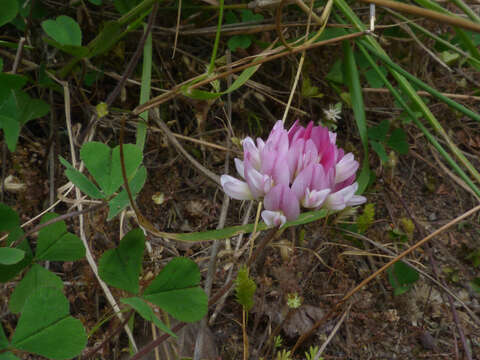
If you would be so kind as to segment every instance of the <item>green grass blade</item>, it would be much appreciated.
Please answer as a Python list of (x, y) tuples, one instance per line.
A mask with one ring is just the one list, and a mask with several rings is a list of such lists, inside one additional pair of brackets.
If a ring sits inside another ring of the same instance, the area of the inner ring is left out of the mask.
[(449, 0), (452, 2), (464, 12), (471, 20), (475, 22), (480, 23), (480, 17), (465, 3), (461, 0)]
[(224, 0), (220, 0), (219, 9), (219, 15), (216, 34), (214, 45), (212, 52), (212, 54), (207, 74), (210, 75), (213, 71), (214, 70), (216, 57), (219, 45), (221, 30), (223, 20), (224, 4)]
[(125, 14), (119, 19), (116, 21), (121, 25), (126, 25), (134, 21), (140, 16), (144, 15), (144, 14), (154, 3), (158, 1), (159, 0), (144, 0)]
[(372, 67), (385, 84), (397, 101), (408, 114), (427, 139), (444, 158), (447, 162), (457, 173), (462, 179), (472, 190), (476, 194), (480, 197), (480, 190), (467, 175), (444, 149), (426, 127), (418, 120), (413, 111), (404, 100), (398, 91), (393, 86), (383, 73), (363, 45), (358, 44), (358, 47)]
[(395, 63), (387, 56), (379, 52), (375, 49), (369, 44), (365, 42), (362, 43), (377, 57), (384, 62), (387, 66), (403, 76), (423, 90), (427, 91), (430, 94), (454, 109), (464, 114), (472, 119), (480, 122), (480, 115), (477, 113), (454, 101), (428, 85), (413, 75), (411, 74)]
[(368, 185), (370, 177), (370, 172), (368, 154), (368, 140), (366, 118), (363, 98), (359, 75), (353, 51), (349, 41), (343, 41), (343, 48), (345, 56), (346, 76), (346, 80), (349, 88), (353, 112), (358, 129), (364, 152), (364, 157), (361, 172), (358, 179), (359, 188), (357, 193), (362, 194)]
[(390, 9), (384, 9), (389, 13), (403, 21), (408, 22), (408, 26), (417, 30), (439, 43), (443, 46), (449, 49), (467, 59), (468, 62), (472, 63), (472, 67), (473, 66), (477, 68), (480, 69), (480, 61), (472, 56), (467, 52), (464, 51), (456, 46), (452, 44), (448, 41), (438, 36), (417, 23), (410, 20), (406, 17), (399, 13)]
[[(471, 38), (464, 30), (454, 26), (453, 28), (459, 37), (460, 41), (471, 54), (475, 58), (480, 60), (480, 52), (473, 42)], [(455, 17), (459, 17), (457, 15), (445, 9), (441, 6), (434, 2), (430, 0), (415, 0), (417, 3), (427, 9), (433, 10), (445, 14)]]
[[(150, 33), (147, 38), (145, 43), (143, 55), (142, 78), (141, 82), (140, 99), (140, 105), (148, 101), (150, 97), (151, 87), (152, 61), (152, 34)], [(137, 122), (136, 145), (143, 150), (145, 143), (147, 130), (148, 116), (148, 110), (139, 115), (145, 122)], [(144, 25), (144, 32), (148, 28)]]
[[(392, 72), (393, 75), (398, 74), (396, 77), (398, 82), (400, 75), (405, 82), (406, 82), (405, 78), (407, 78), (418, 86), (427, 91), (445, 103), (475, 120), (480, 121), (480, 116), (468, 109), (446, 97), (430, 87), (397, 65), (386, 56), (380, 53), (369, 44), (365, 42), (359, 41), (366, 47), (376, 56), (382, 60), (389, 68)], [(451, 139), (438, 121), (418, 95), (410, 84), (403, 87), (410, 99), (414, 101), (434, 129), (444, 138), (451, 150), (460, 161), (468, 170), (473, 176), (477, 182), (480, 182), (480, 174), (477, 170), (458, 148)]]
[[(392, 62), (378, 42), (371, 36), (367, 36), (360, 40), (359, 41), (365, 46), (370, 49), (376, 54), (381, 55), (383, 59), (387, 59), (390, 64), (394, 64), (394, 67), (388, 67), (391, 73), (398, 83), (403, 92), (407, 95), (415, 106), (420, 110), (431, 125), (446, 141), (450, 149), (465, 167), (473, 176), (476, 181), (480, 183), (480, 175), (476, 169), (452, 141), (438, 121), (426, 105), (406, 78), (402, 74), (395, 70), (395, 66), (403, 71), (402, 69)], [(344, 0), (335, 0), (336, 5), (352, 24), (360, 31), (364, 31), (365, 27), (360, 20)], [(468, 110), (476, 119), (478, 115), (458, 104), (463, 109)], [(406, 70), (403, 74), (411, 75)]]

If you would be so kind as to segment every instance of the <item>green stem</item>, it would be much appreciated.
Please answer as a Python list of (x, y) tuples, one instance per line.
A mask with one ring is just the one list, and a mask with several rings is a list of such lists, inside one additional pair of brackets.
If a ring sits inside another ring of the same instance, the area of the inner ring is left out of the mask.
[(475, 22), (480, 23), (480, 17), (466, 4), (461, 0), (449, 0), (452, 2), (464, 12), (471, 20)]
[[(140, 105), (148, 101), (150, 97), (151, 87), (152, 59), (152, 36), (151, 31), (146, 40), (144, 48), (143, 58), (142, 77), (140, 95)], [(137, 122), (136, 145), (143, 150), (145, 143), (147, 130), (148, 116), (148, 110), (139, 115), (145, 122)], [(146, 31), (147, 27), (146, 23), (144, 26), (144, 31)]]
[[(220, 9), (220, 6), (210, 5), (204, 6), (182, 5), (182, 10), (207, 10), (205, 11), (215, 10), (215, 11)], [(224, 10), (246, 9), (248, 9), (248, 5), (249, 4), (246, 3), (242, 4), (234, 4), (224, 5)], [(172, 6), (165, 6), (167, 7), (162, 7), (162, 10), (169, 11), (178, 11), (178, 7)]]
[(207, 73), (208, 76), (212, 73), (215, 66), (215, 62), (219, 44), (221, 31), (221, 28), (223, 20), (224, 4), (224, 0), (220, 0), (219, 9), (219, 17), (217, 26), (217, 30), (215, 40), (211, 58)]

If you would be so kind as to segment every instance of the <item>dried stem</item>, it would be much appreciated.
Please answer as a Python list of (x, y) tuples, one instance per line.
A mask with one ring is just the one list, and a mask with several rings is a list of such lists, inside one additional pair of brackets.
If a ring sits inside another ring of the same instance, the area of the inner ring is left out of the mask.
[(158, 9), (158, 2), (155, 2), (151, 13), (149, 17), (147, 27), (143, 33), (139, 41), (138, 45), (123, 74), (121, 78), (112, 92), (110, 93), (105, 102), (109, 106), (111, 106), (120, 93), (125, 84), (126, 80), (130, 77), (134, 70), (142, 54), (145, 43), (150, 32), (152, 28)]
[[(452, 297), (448, 292), (447, 294), (447, 298), (450, 306), (454, 321), (462, 343), (466, 356), (468, 360), (472, 360), (472, 356), (465, 337), (464, 332), (462, 328), (459, 323), (458, 314), (455, 308)], [(425, 232), (423, 227), (419, 223), (405, 202), (402, 196), (391, 186), (389, 186), (390, 189), (400, 201), (405, 210), (414, 223), (416, 228), (422, 236), (425, 236)], [(442, 283), (446, 287), (444, 279), (439, 276), (438, 268), (432, 252), (430, 244), (427, 244), (427, 248), (426, 252), (429, 258), (430, 264), (436, 279)]]
[(334, 336), (338, 331), (340, 327), (344, 321), (352, 305), (348, 305), (350, 306), (345, 311), (340, 319), (334, 328), (320, 348), (314, 359), (315, 360), (319, 360), (321, 355), (333, 338)]
[(468, 217), (480, 210), (480, 205), (476, 206), (433, 232), (397, 256), (365, 279), (351, 290), (340, 300), (333, 306), (329, 313), (328, 313), (318, 321), (305, 333), (298, 339), (292, 351), (293, 352), (320, 326), (337, 312), (338, 309), (351, 297), (362, 288), (394, 264), (436, 236)]
[[(292, 54), (298, 53), (303, 51), (330, 44), (363, 36), (370, 33), (368, 30), (366, 30), (322, 41), (320, 41), (310, 44), (306, 44), (296, 47), (290, 51), (286, 51), (278, 53), (256, 60), (244, 65), (238, 66), (213, 76), (207, 78), (189, 86), (189, 89), (194, 89), (210, 83), (213, 81), (223, 78), (231, 74), (242, 71), (248, 68), (259, 65)], [(154, 98), (147, 102), (135, 108), (132, 112), (135, 116), (145, 111), (158, 106), (165, 102), (174, 98), (180, 94), (183, 87), (204, 76), (200, 75), (175, 86), (173, 89), (166, 93)]]
[[(210, 297), (213, 281), (215, 275), (217, 255), (219, 250), (220, 245), (220, 241), (216, 239), (213, 243), (211, 248), (207, 274), (205, 285), (205, 292), (209, 298)], [(207, 325), (207, 317), (205, 317), (201, 320), (200, 327), (198, 336), (196, 340), (194, 353), (193, 360), (200, 360), (203, 351), (204, 337)], [(224, 228), (227, 215), (230, 198), (225, 192), (224, 194), (221, 211), (220, 215), (219, 222), (217, 229), (222, 229)], [(225, 160), (224, 171), (227, 175), (229, 171), (229, 165), (230, 157), (228, 151)]]
[(14, 62), (13, 64), (11, 73), (14, 74), (17, 72), (19, 64), (20, 64), (21, 58), (22, 57), (24, 44), (26, 40), (25, 37), (21, 37), (19, 42)]
[(98, 210), (106, 206), (108, 203), (101, 203), (88, 208), (70, 212), (60, 215), (59, 216), (39, 224), (27, 232), (21, 237), (11, 244), (10, 247), (15, 247), (22, 242), (25, 238), (34, 233), (48, 226), (57, 222), (61, 221), (84, 214), (90, 212)]
[(426, 18), (427, 18), (438, 23), (447, 24), (460, 27), (480, 33), (480, 24), (475, 23), (471, 21), (458, 17), (446, 14), (443, 14), (436, 11), (426, 9), (418, 6), (410, 5), (403, 3), (395, 1), (385, 0), (360, 0), (363, 2), (376, 4), (376, 5), (392, 9)]
[[(85, 248), (87, 261), (91, 269), (98, 281), (108, 301), (114, 310), (119, 320), (123, 322), (124, 318), (116, 301), (106, 283), (100, 278), (95, 260), (89, 248), (85, 233), (83, 212), (79, 214), (79, 225), (80, 237)], [(76, 167), (76, 159), (72, 129), (70, 107), (70, 96), (69, 87), (67, 82), (59, 81), (59, 83), (63, 86), (65, 107), (65, 114), (70, 145), (71, 156), (72, 162), (72, 166)], [(127, 324), (123, 327), (135, 351), (138, 351), (135, 340), (131, 331)], [(78, 202), (77, 207), (80, 212), (83, 210), (83, 206), (81, 202), (81, 195), (80, 190), (76, 187), (75, 189)]]

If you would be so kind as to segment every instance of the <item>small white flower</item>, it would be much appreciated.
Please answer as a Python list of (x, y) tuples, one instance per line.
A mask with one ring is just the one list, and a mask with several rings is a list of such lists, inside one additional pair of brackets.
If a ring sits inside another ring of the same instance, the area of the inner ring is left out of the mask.
[(330, 104), (330, 105), (328, 110), (323, 110), (325, 115), (327, 119), (328, 120), (336, 123), (341, 118), (340, 113), (341, 115), (341, 103), (338, 103), (334, 105)]

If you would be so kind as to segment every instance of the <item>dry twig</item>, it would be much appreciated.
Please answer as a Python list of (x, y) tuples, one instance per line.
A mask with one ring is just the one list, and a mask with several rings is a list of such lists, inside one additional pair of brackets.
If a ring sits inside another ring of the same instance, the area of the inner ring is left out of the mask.
[(340, 307), (344, 303), (357, 292), (374, 279), (394, 264), (436, 236), (468, 217), (472, 215), (480, 210), (480, 205), (476, 206), (433, 232), (406, 250), (384, 265), (379, 269), (362, 281), (339, 300), (333, 308), (323, 318), (318, 321), (305, 333), (298, 339), (292, 350), (293, 352), (321, 325), (335, 314)]

